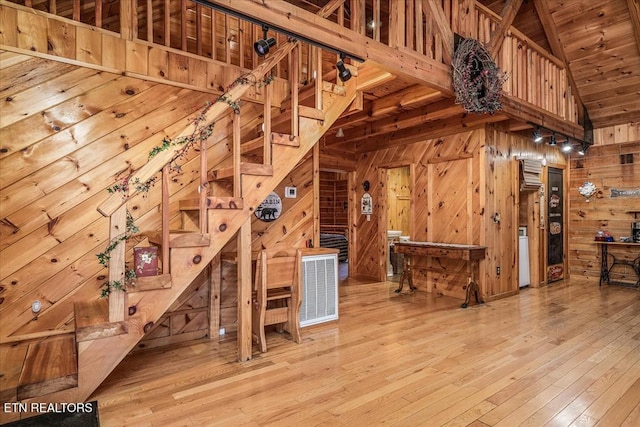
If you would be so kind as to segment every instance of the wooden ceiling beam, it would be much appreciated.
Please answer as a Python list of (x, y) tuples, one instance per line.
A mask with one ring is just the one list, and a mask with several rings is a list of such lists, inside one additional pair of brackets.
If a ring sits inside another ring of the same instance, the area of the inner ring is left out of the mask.
[(627, 4), (629, 11), (634, 34), (637, 48), (640, 54), (640, 0), (627, 0)]
[(362, 125), (348, 129), (343, 129), (344, 137), (327, 136), (326, 141), (326, 146), (329, 146), (347, 141), (356, 143), (374, 137), (414, 127), (419, 125), (454, 116), (459, 115), (464, 111), (462, 106), (455, 104), (452, 99), (447, 99), (442, 101), (413, 110), (407, 112), (400, 115), (396, 115), (379, 119), (372, 122), (368, 122)]
[(428, 102), (428, 101), (442, 97), (442, 93), (429, 87), (421, 85), (413, 85), (384, 97), (373, 101), (370, 109), (371, 117), (376, 117), (381, 115), (390, 113), (398, 109), (409, 107), (413, 105)]
[(503, 42), (507, 32), (511, 26), (522, 4), (523, 0), (508, 0), (501, 12), (501, 20), (498, 24), (496, 30), (491, 35), (490, 41), (487, 49), (491, 56), (495, 58), (503, 44)]
[(572, 92), (577, 104), (578, 120), (580, 123), (584, 123), (584, 115), (585, 107), (571, 70), (563, 47), (562, 46), (556, 25), (550, 11), (546, 0), (535, 0), (532, 2), (542, 24), (543, 29), (548, 42), (551, 48), (553, 55), (560, 59), (564, 65), (571, 86)]
[(438, 138), (480, 128), (489, 123), (507, 120), (507, 116), (500, 114), (489, 115), (481, 114), (466, 113), (461, 116), (459, 115), (443, 119), (394, 132), (366, 140), (356, 144), (356, 153), (370, 152), (395, 146), (425, 141), (431, 139)]
[(558, 133), (578, 139), (584, 140), (584, 127), (565, 120), (542, 109), (510, 95), (503, 95), (501, 99), (502, 105), (501, 111), (509, 116), (509, 117), (538, 125), (557, 132)]

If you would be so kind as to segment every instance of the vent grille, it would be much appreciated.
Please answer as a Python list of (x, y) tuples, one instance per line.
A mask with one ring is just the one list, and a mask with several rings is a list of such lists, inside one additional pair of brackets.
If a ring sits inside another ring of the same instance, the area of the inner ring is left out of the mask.
[(303, 257), (302, 266), (302, 277), (303, 283), (302, 302), (300, 310), (300, 326), (306, 326), (338, 319), (337, 255), (323, 255), (321, 256), (315, 256)]

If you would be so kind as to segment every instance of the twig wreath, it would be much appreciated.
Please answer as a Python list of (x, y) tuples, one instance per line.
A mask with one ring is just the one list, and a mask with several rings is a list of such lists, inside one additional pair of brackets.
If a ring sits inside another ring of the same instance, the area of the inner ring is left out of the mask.
[(502, 92), (502, 87), (508, 76), (501, 72), (487, 51), (476, 39), (466, 38), (458, 43), (452, 62), (453, 74), (453, 86), (456, 97), (456, 103), (461, 104), (467, 112), (492, 114), (501, 109), (502, 105), (500, 99)]

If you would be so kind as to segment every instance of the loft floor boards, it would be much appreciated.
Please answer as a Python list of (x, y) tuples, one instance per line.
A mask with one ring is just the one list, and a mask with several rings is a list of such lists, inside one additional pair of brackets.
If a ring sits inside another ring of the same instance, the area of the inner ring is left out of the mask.
[(269, 351), (261, 355), (255, 347), (252, 361), (237, 364), (235, 334), (220, 341), (205, 341), (136, 353), (127, 357), (90, 399), (98, 399), (102, 426), (137, 425), (275, 425), (279, 426), (344, 425), (452, 426), (577, 425), (629, 426), (640, 425), (640, 291), (617, 287), (597, 287), (597, 283), (573, 280), (535, 289), (525, 289), (517, 296), (460, 309), (460, 300), (424, 292), (395, 294), (396, 283), (341, 282), (340, 291), (340, 321), (303, 328), (303, 342), (299, 345), (274, 332), (268, 335)]

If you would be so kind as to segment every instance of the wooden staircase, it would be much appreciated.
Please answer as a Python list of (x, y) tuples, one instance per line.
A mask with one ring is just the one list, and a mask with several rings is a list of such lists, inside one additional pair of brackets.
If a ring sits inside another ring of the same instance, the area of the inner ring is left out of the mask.
[[(292, 134), (270, 132), (271, 124), (265, 122), (266, 136), (240, 144), (240, 114), (233, 117), (233, 150), (230, 165), (208, 172), (204, 163), (201, 186), (213, 190), (214, 194), (202, 193), (198, 199), (180, 200), (180, 210), (186, 214), (196, 214), (197, 229), (168, 231), (168, 194), (163, 197), (163, 230), (148, 235), (149, 241), (163, 248), (163, 274), (159, 276), (138, 278), (135, 285), (126, 292), (112, 292), (109, 298), (76, 305), (75, 311), (76, 334), (45, 339), (28, 347), (21, 376), (15, 384), (17, 400), (25, 402), (77, 402), (85, 400), (154, 325), (171, 305), (243, 226), (248, 223), (256, 208), (302, 159), (356, 97), (356, 91), (379, 79), (369, 72), (367, 82), (355, 76), (343, 86), (319, 82), (321, 97), (316, 103), (319, 108), (303, 107), (293, 102), (284, 119), (275, 119), (281, 125), (289, 121), (294, 122)], [(111, 217), (113, 231), (122, 230), (127, 198), (116, 195), (98, 208), (103, 214)], [(142, 181), (162, 170), (171, 159), (172, 153), (164, 152), (154, 158), (130, 178)], [(254, 81), (259, 81), (264, 73), (295, 46), (293, 42), (280, 48), (261, 70), (254, 70)], [(215, 105), (207, 114), (207, 119), (214, 121), (230, 113), (228, 106), (214, 113)], [(124, 253), (111, 258), (110, 270), (124, 269)], [(264, 164), (248, 163), (242, 154), (261, 152)], [(251, 337), (249, 333), (248, 353), (240, 354), (240, 360), (251, 358)], [(232, 97), (242, 96), (237, 85), (226, 94)], [(3, 388), (2, 397), (12, 396), (14, 391)], [(121, 267), (114, 267), (114, 258), (123, 262)], [(265, 110), (272, 109), (267, 99)], [(168, 179), (163, 174), (163, 187)], [(59, 367), (53, 370), (50, 362)], [(250, 252), (240, 256), (250, 257)], [(292, 87), (299, 87), (294, 80)]]

